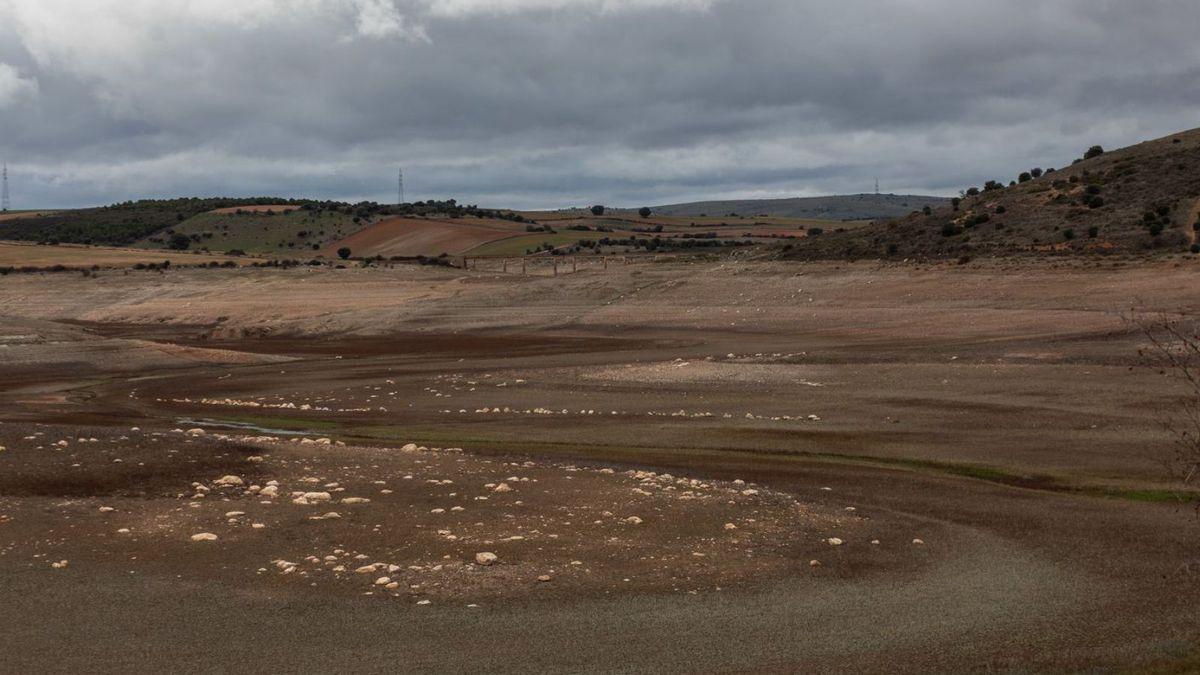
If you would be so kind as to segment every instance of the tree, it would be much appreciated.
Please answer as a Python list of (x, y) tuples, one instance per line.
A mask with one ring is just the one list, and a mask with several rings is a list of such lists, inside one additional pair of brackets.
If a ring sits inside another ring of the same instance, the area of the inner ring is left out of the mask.
[(642, 207), (639, 211), (639, 215), (643, 218), (648, 218), (652, 214), (652, 210), (648, 207)]
[(1094, 158), (1104, 154), (1104, 149), (1099, 145), (1095, 145), (1088, 149), (1084, 156), (1084, 160)]
[(352, 252), (348, 247), (342, 247), (338, 249), (337, 254), (343, 261), (349, 258)]
[(1018, 180), (1021, 183), (1030, 182), (1033, 178), (1030, 172), (1024, 172), (1019, 175)]
[(605, 211), (605, 207), (602, 205), (596, 205), (591, 208), (591, 213), (595, 216), (600, 216), (604, 215)]
[(1044, 173), (1041, 168), (1035, 168), (1030, 171), (1033, 178), (1040, 178)]
[(1165, 408), (1160, 422), (1175, 438), (1174, 452), (1166, 460), (1169, 472), (1184, 488), (1200, 483), (1200, 331), (1192, 320), (1174, 318), (1165, 314), (1157, 317), (1139, 316), (1127, 317), (1140, 330), (1147, 345), (1137, 351), (1145, 366), (1164, 376), (1172, 387), (1164, 392), (1161, 401), (1175, 403), (1173, 408)]
[(181, 233), (177, 233), (172, 235), (169, 241), (169, 248), (176, 250), (186, 250), (190, 247), (191, 239), (186, 235)]

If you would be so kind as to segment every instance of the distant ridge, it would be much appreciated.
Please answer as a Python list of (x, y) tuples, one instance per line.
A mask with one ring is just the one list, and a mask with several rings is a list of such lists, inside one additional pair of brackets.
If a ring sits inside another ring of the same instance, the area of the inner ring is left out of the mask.
[(743, 216), (759, 215), (785, 217), (837, 220), (870, 220), (899, 218), (927, 205), (933, 208), (950, 205), (950, 198), (912, 195), (874, 194), (849, 195), (799, 198), (731, 200), (697, 202), (651, 207), (654, 212), (661, 215), (678, 216), (727, 216), (733, 213)]

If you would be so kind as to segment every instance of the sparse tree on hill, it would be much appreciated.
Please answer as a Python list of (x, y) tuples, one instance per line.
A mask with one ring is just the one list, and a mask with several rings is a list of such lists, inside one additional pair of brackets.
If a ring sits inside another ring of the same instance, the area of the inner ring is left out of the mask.
[(338, 249), (337, 254), (343, 261), (349, 258), (352, 252), (350, 248), (346, 247), (342, 247)]
[(1104, 154), (1104, 149), (1099, 145), (1095, 145), (1088, 149), (1084, 156), (1084, 160), (1094, 158)]
[(176, 250), (187, 250), (191, 244), (191, 237), (181, 233), (177, 233), (172, 235), (169, 241), (169, 248)]
[(1018, 182), (1023, 183), (1031, 181), (1033, 177), (1030, 172), (1022, 172), (1018, 178)]

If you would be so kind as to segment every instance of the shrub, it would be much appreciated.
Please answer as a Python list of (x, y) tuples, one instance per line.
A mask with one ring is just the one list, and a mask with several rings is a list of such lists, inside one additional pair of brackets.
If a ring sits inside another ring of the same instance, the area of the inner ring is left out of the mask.
[(1033, 178), (1040, 178), (1044, 173), (1041, 168), (1035, 168), (1030, 171)]
[(605, 211), (605, 207), (602, 205), (596, 205), (591, 207), (591, 213), (595, 216), (600, 216), (604, 215)]
[(952, 222), (944, 224), (941, 230), (942, 235), (946, 237), (954, 236), (963, 233), (963, 228)]
[(1007, 209), (1004, 205), (998, 205), (995, 210), (996, 215), (997, 214), (1002, 214), (1006, 213)]
[[(922, 211), (926, 217), (932, 215), (932, 208), (928, 205), (927, 205), (923, 207)], [(1200, 223), (1197, 224), (1200, 225)]]
[(1019, 175), (1018, 180), (1019, 183), (1023, 183), (1031, 181), (1033, 177), (1029, 172), (1024, 172)]
[(652, 214), (652, 210), (648, 207), (643, 207), (638, 211), (639, 215), (643, 218), (648, 218)]
[(1104, 154), (1104, 149), (1099, 145), (1095, 145), (1088, 149), (1084, 156), (1084, 160), (1094, 158)]
[(818, 236), (824, 233), (823, 228), (818, 227), (808, 228), (807, 232), (809, 236)]
[(342, 247), (338, 249), (337, 254), (343, 261), (349, 258), (352, 252), (348, 247)]
[(1190, 248), (1190, 252), (1193, 254), (1200, 254), (1200, 243), (1195, 243), (1197, 244), (1192, 244)]
[(979, 188), (975, 187), (972, 187), (966, 190), (966, 196), (977, 196), (980, 192)]
[(169, 248), (176, 250), (187, 250), (191, 244), (191, 238), (185, 234), (177, 233), (172, 235), (168, 243)]
[(957, 198), (953, 198), (951, 201), (952, 207), (954, 211), (958, 211), (961, 203), (961, 199)]
[(1069, 228), (1063, 231), (1064, 239), (1068, 241), (1075, 239), (1075, 234), (1073, 229)]
[(1099, 233), (1099, 228), (1096, 226), (1091, 226), (1088, 230), (1088, 234), (1089, 238), (1097, 238)]
[(1163, 223), (1155, 223), (1150, 226), (1149, 231), (1151, 235), (1156, 237), (1161, 234), (1164, 228)]

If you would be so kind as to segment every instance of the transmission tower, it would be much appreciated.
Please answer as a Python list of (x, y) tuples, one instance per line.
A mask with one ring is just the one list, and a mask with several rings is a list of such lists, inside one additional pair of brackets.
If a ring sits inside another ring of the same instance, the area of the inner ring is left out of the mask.
[(7, 167), (6, 162), (4, 162), (0, 171), (0, 200), (0, 212), (7, 212), (10, 208), (10, 195), (9, 191)]
[(398, 173), (398, 205), (401, 205), (405, 203), (404, 186), (404, 179), (403, 170), (401, 166)]
[(879, 182), (877, 178), (875, 180), (875, 194), (879, 196), (880, 192)]

